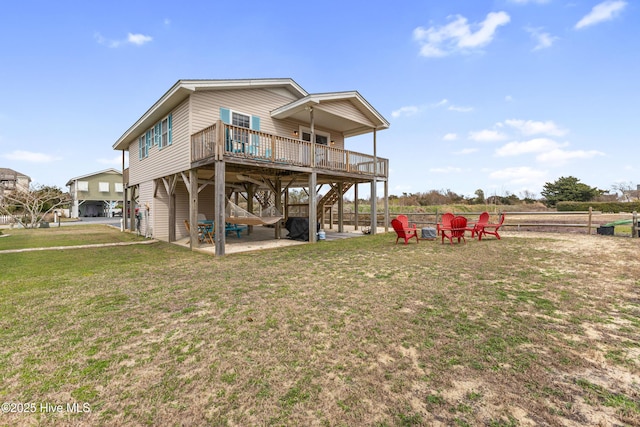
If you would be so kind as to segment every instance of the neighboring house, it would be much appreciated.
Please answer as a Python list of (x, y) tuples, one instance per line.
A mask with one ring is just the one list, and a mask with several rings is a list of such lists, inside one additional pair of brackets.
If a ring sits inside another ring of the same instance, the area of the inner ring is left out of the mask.
[(28, 176), (9, 168), (0, 168), (0, 197), (3, 191), (24, 190), (29, 190), (31, 181), (31, 178)]
[[(309, 94), (293, 80), (284, 79), (230, 80), (180, 80), (172, 87), (114, 143), (113, 149), (129, 152), (129, 168), (124, 172), (125, 198), (132, 204), (137, 204), (144, 212), (141, 226), (153, 237), (171, 242), (190, 235), (193, 248), (197, 235), (195, 226), (186, 231), (184, 220), (194, 224), (200, 212), (215, 221), (215, 255), (224, 255), (225, 235), (224, 231), (226, 199), (237, 200), (239, 195), (245, 199), (249, 211), (256, 212), (258, 203), (263, 207), (271, 205), (281, 212), (287, 213), (288, 189), (300, 188), (309, 194), (308, 218), (310, 225), (323, 218), (325, 210), (338, 203), (338, 229), (342, 229), (342, 201), (345, 192), (354, 186), (357, 201), (358, 184), (369, 184), (375, 209), (377, 182), (384, 182), (385, 213), (388, 218), (388, 160), (376, 156), (376, 131), (389, 128), (389, 122), (356, 91)], [(371, 134), (372, 149), (368, 154), (346, 150), (348, 137)], [(310, 226), (309, 241), (316, 241), (316, 230)], [(280, 238), (279, 222), (275, 227), (275, 237)], [(322, 198), (317, 197), (323, 187), (326, 192)]]
[(123, 200), (123, 186), (122, 173), (114, 169), (105, 170), (69, 179), (66, 185), (72, 198), (71, 211), (71, 218), (90, 217), (105, 217), (114, 215), (117, 203)]

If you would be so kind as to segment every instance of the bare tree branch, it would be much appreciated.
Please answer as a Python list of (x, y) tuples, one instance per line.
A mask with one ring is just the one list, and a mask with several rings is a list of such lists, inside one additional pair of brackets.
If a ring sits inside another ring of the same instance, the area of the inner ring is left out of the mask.
[(45, 217), (56, 209), (69, 203), (71, 199), (69, 194), (56, 187), (45, 186), (34, 184), (27, 190), (20, 189), (9, 192), (4, 192), (0, 201), (0, 213), (7, 215), (12, 215), (19, 224), (24, 228), (35, 228), (42, 222)]

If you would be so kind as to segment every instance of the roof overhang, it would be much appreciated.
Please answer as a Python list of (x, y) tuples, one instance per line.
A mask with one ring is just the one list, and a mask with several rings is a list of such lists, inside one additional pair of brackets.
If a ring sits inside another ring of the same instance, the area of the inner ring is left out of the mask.
[(113, 168), (109, 168), (104, 170), (87, 174), (69, 179), (69, 180), (66, 184), (66, 186), (70, 186), (73, 182), (78, 180), (94, 176), (107, 173), (113, 174), (122, 175), (122, 172)]
[(274, 88), (285, 88), (291, 92), (297, 97), (305, 97), (309, 94), (293, 80), (289, 78), (283, 79), (251, 79), (229, 80), (180, 80), (171, 88), (113, 144), (113, 150), (128, 150), (129, 146), (140, 134), (148, 129), (168, 114), (194, 92), (198, 91), (215, 90)]
[[(356, 91), (342, 92), (315, 94), (308, 95), (298, 100), (272, 111), (271, 116), (277, 119), (291, 119), (306, 123), (310, 120), (310, 109), (313, 109), (315, 126), (334, 129), (343, 133), (345, 137), (350, 137), (368, 133), (373, 131), (386, 129), (390, 126), (389, 122)], [(331, 108), (323, 108), (323, 103), (326, 107), (337, 101), (347, 101), (362, 114), (362, 119), (358, 119), (356, 114), (349, 118), (331, 111)]]

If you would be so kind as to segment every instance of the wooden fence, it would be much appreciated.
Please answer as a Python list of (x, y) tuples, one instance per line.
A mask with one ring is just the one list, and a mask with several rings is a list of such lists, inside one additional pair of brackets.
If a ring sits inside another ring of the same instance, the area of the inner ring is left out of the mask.
[(16, 222), (13, 216), (9, 215), (0, 215), (0, 225), (6, 225), (11, 224)]
[[(505, 221), (503, 225), (505, 229), (514, 229), (520, 231), (550, 231), (561, 232), (573, 230), (583, 232), (587, 234), (595, 234), (598, 227), (613, 222), (627, 221), (631, 229), (631, 236), (638, 237), (640, 225), (638, 221), (638, 216), (636, 212), (619, 214), (604, 214), (598, 211), (588, 210), (590, 211), (564, 212), (505, 212)], [(442, 215), (446, 211), (425, 213), (405, 212), (389, 214), (389, 220), (401, 214), (405, 215), (409, 218), (409, 222), (416, 224), (418, 228), (433, 227), (439, 222)], [(482, 212), (451, 212), (455, 215), (462, 215), (474, 222)], [(362, 226), (370, 224), (370, 213), (359, 213), (357, 222)], [(344, 212), (344, 223), (353, 225), (355, 221), (355, 212)], [(378, 212), (377, 219), (377, 225), (384, 228), (384, 214)], [(500, 212), (493, 212), (490, 222), (497, 222)], [(338, 215), (333, 215), (334, 222)]]

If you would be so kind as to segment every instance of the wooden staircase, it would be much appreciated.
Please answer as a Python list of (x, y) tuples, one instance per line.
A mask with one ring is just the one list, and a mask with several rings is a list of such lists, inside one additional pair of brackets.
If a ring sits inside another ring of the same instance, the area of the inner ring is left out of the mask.
[(319, 221), (322, 217), (323, 212), (328, 208), (331, 208), (353, 185), (353, 183), (343, 183), (342, 194), (338, 191), (338, 186), (331, 185), (331, 189), (322, 197), (318, 203), (317, 208), (317, 217)]

